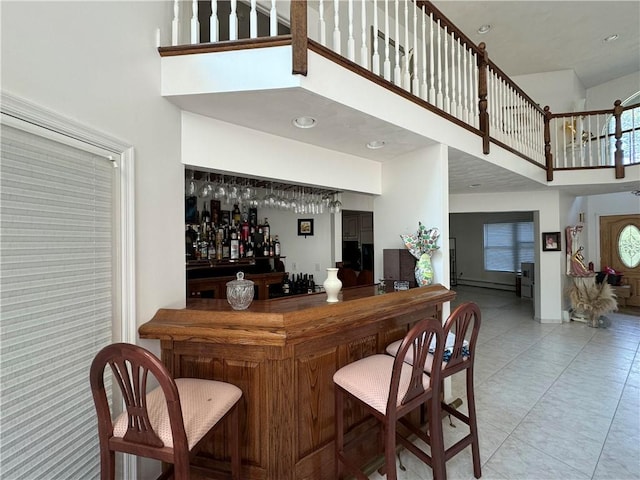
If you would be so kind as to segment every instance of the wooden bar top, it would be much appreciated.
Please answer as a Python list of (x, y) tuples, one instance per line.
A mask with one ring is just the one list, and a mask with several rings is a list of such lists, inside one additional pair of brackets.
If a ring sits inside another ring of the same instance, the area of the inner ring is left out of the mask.
[(179, 341), (222, 342), (226, 343), (281, 346), (298, 343), (312, 336), (335, 333), (341, 329), (360, 326), (365, 322), (373, 322), (392, 313), (396, 316), (408, 313), (425, 304), (443, 303), (454, 299), (455, 293), (438, 284), (402, 291), (379, 294), (377, 286), (371, 285), (344, 289), (340, 294), (340, 302), (327, 304), (325, 292), (266, 300), (254, 300), (247, 310), (234, 311), (226, 300), (206, 299), (188, 299), (186, 309), (160, 309), (150, 321), (139, 327), (140, 338)]
[[(162, 360), (174, 377), (195, 377), (229, 382), (239, 387), (244, 393), (240, 404), (242, 480), (334, 480), (334, 394), (333, 373), (344, 365), (369, 355), (384, 352), (387, 345), (403, 337), (414, 323), (425, 318), (442, 319), (442, 304), (455, 298), (455, 293), (439, 285), (378, 294), (377, 285), (344, 288), (338, 303), (326, 303), (326, 293), (303, 295), (267, 300), (255, 300), (247, 310), (234, 311), (226, 300), (204, 299), (189, 299), (185, 309), (161, 309), (150, 321), (139, 327), (140, 338), (160, 340)], [(358, 456), (364, 463), (374, 458), (381, 449), (377, 424), (361, 410), (352, 405), (346, 417), (347, 440), (357, 439)], [(211, 474), (228, 471), (229, 458), (222, 433), (218, 433), (204, 454), (194, 459), (198, 466)]]

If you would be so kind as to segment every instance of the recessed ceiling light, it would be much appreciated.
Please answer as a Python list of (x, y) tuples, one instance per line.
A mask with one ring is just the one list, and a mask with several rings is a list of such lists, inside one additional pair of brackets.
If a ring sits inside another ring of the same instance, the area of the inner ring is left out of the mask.
[(484, 24), (479, 27), (477, 31), (478, 34), (484, 34), (488, 33), (491, 29), (492, 28), (490, 24)]
[(477, 183), (473, 184), (471, 184), (470, 183), (469, 188), (476, 188), (481, 186), (481, 184)]
[(302, 116), (295, 118), (292, 122), (292, 124), (298, 128), (306, 129), (311, 128), (312, 128), (317, 125), (317, 121), (315, 118), (308, 116)]
[(375, 141), (371, 141), (366, 144), (367, 148), (375, 150), (375, 149), (379, 149), (384, 147), (385, 145), (385, 141), (379, 140), (373, 140)]
[(616, 40), (620, 37), (619, 36), (618, 34), (611, 34), (603, 39), (603, 42), (608, 43)]

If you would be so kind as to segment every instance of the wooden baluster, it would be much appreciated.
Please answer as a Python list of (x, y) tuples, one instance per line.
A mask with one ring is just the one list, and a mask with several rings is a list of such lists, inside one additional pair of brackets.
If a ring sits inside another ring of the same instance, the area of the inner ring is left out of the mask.
[(237, 10), (236, 12), (237, 4), (237, 0), (231, 0), (231, 8), (229, 16), (229, 40), (238, 40), (238, 27)]
[(508, 93), (508, 89), (506, 84), (502, 78), (498, 78), (497, 85), (497, 91), (496, 96), (500, 102), (501, 108), (498, 108), (495, 113), (490, 111), (492, 118), (495, 114), (497, 124), (499, 127), (494, 132), (494, 136), (497, 135), (503, 141), (508, 144), (510, 140), (512, 130), (511, 125), (512, 117), (514, 112), (509, 100)]
[(410, 79), (409, 66), (413, 52), (409, 44), (409, 30), (408, 7), (408, 0), (404, 0), (404, 42), (405, 48), (404, 65), (402, 66), (403, 78), (402, 83), (402, 87), (406, 90), (410, 91)]
[(198, 0), (192, 0), (192, 7), (191, 30), (191, 44), (197, 44), (200, 42), (200, 38), (199, 31), (200, 33), (200, 28), (198, 17)]
[[(361, 0), (362, 13), (361, 16), (361, 55), (360, 54), (361, 59), (360, 63), (364, 68), (369, 69), (369, 58), (367, 42), (367, 27), (366, 4), (366, 0)], [(375, 44), (375, 38), (374, 41)]]
[(395, 85), (400, 86), (401, 84), (400, 52), (399, 24), (399, 0), (394, 0), (395, 16), (395, 33), (394, 37), (395, 45), (394, 72), (394, 77), (393, 81)]
[(211, 0), (211, 10), (212, 12), (210, 18), (210, 42), (219, 42), (219, 21), (217, 13), (217, 0)]
[(438, 54), (437, 71), (437, 82), (436, 105), (438, 108), (443, 109), (442, 77), (442, 50), (441, 35), (442, 29), (440, 20), (438, 20), (438, 28), (437, 43), (436, 50)]
[(553, 156), (551, 152), (551, 114), (549, 106), (544, 106), (544, 153), (546, 169), (546, 175), (547, 181), (553, 181)]
[(419, 52), (418, 47), (417, 24), (417, 15), (418, 7), (414, 4), (412, 8), (413, 12), (413, 56), (412, 54), (413, 62), (413, 73), (412, 79), (413, 77), (411, 92), (416, 96), (420, 95), (419, 85), (420, 86), (418, 71)]
[(334, 20), (333, 43), (333, 49), (336, 53), (341, 54), (341, 36), (339, 26), (339, 0), (334, 0)]
[(605, 160), (605, 155), (602, 150), (601, 138), (600, 121), (600, 114), (596, 118), (596, 126), (597, 138), (596, 142), (597, 154), (597, 165), (602, 166), (606, 165)]
[(324, 17), (324, 0), (319, 0), (319, 10), (318, 31), (319, 39), (321, 45), (326, 46), (326, 25)]
[(424, 3), (421, 10), (422, 14), (421, 16), (422, 38), (422, 83), (420, 96), (424, 101), (428, 100), (427, 73), (427, 57), (426, 59), (427, 51), (426, 24), (426, 17), (427, 19)]
[(457, 43), (457, 74), (458, 78), (457, 85), (457, 110), (456, 114), (457, 118), (461, 119), (463, 118), (462, 93), (463, 88), (462, 81), (462, 70), (461, 66), (462, 58), (462, 44), (460, 38), (458, 38)]
[[(270, 36), (277, 36), (278, 34), (278, 22), (277, 15), (276, 0), (272, 0), (271, 2), (270, 17)], [(306, 6), (305, 9), (306, 11)]]
[(482, 134), (483, 144), (483, 154), (490, 154), (490, 142), (489, 119), (487, 109), (487, 82), (488, 56), (485, 43), (483, 42), (479, 44), (478, 67), (478, 92), (479, 128)]
[(348, 0), (348, 29), (347, 52), (347, 58), (351, 61), (355, 61), (355, 40), (353, 34), (353, 0)]
[(250, 38), (257, 38), (257, 15), (256, 0), (251, 0), (250, 19)]
[(430, 78), (429, 101), (432, 105), (436, 104), (435, 74), (435, 64), (434, 32), (434, 28), (433, 11), (430, 14), (430, 39), (429, 43), (430, 51)]
[(444, 79), (444, 111), (448, 113), (450, 112), (449, 84), (448, 56), (448, 40), (449, 36), (448, 32), (448, 28), (446, 25), (444, 28), (444, 49), (443, 53), (444, 63), (443, 71)]
[(172, 45), (174, 46), (178, 45), (179, 39), (179, 0), (174, 0), (173, 9), (174, 13), (172, 23)]
[(587, 146), (588, 144), (587, 150), (589, 153), (588, 158), (589, 156), (589, 166), (591, 167), (595, 166), (593, 162), (593, 143), (591, 140), (591, 120), (594, 116), (590, 115), (588, 116), (587, 117)]
[(385, 30), (384, 34), (385, 44), (385, 58), (383, 66), (383, 73), (384, 77), (387, 81), (391, 81), (391, 68), (390, 59), (389, 36), (389, 13), (388, 4), (389, 0), (385, 0)]
[(308, 60), (307, 56), (308, 42), (307, 7), (307, 0), (296, 0), (290, 3), (291, 35), (292, 33), (292, 73), (295, 74), (307, 75), (308, 67)]
[(378, 20), (378, 15), (377, 0), (373, 0), (373, 30), (372, 47), (373, 51), (372, 60), (372, 72), (377, 75), (381, 74), (380, 73), (380, 57), (378, 49), (378, 33), (379, 29)]
[(456, 51), (456, 43), (454, 35), (452, 31), (450, 35), (451, 39), (451, 103), (450, 110), (451, 114), (455, 116), (457, 111), (456, 94), (457, 87), (456, 76), (456, 61), (455, 57)]
[(615, 147), (616, 147), (615, 154), (615, 178), (620, 179), (625, 177), (625, 171), (623, 163), (623, 153), (621, 136), (622, 138), (622, 127), (621, 116), (623, 112), (622, 102), (619, 99), (614, 102), (614, 108), (613, 113), (615, 120), (615, 140), (616, 138)]
[(471, 98), (473, 99), (472, 103), (474, 120), (474, 126), (480, 129), (480, 115), (479, 102), (475, 100), (478, 99), (480, 94), (479, 91), (480, 78), (479, 77), (479, 68), (477, 67), (479, 60), (479, 55), (474, 51), (472, 52), (471, 73), (472, 71), (471, 85), (473, 90), (473, 94)]
[(467, 72), (469, 67), (468, 58), (469, 52), (468, 47), (465, 43), (464, 45), (462, 65), (463, 64), (462, 72), (463, 80), (463, 92), (462, 97), (463, 101), (462, 118), (465, 123), (470, 124), (468, 103), (469, 104), (468, 76)]

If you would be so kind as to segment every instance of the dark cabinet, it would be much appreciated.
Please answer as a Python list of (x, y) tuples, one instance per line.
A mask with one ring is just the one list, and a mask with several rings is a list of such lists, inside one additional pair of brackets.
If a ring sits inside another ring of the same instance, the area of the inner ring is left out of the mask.
[(411, 288), (416, 287), (415, 275), (414, 273), (416, 260), (407, 249), (383, 249), (383, 258), (384, 280), (392, 282), (396, 280), (408, 281)]

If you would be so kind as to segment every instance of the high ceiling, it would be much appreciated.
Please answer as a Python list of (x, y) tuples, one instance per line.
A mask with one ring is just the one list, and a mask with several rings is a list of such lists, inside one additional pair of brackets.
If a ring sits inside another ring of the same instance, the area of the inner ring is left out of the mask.
[[(475, 43), (485, 42), (490, 58), (509, 76), (573, 69), (586, 89), (629, 74), (640, 71), (640, 1), (494, 1), (449, 1), (434, 1), (436, 6)], [(483, 25), (491, 25), (490, 32), (478, 35), (477, 30)], [(615, 41), (605, 42), (604, 38), (615, 34), (619, 36)]]

